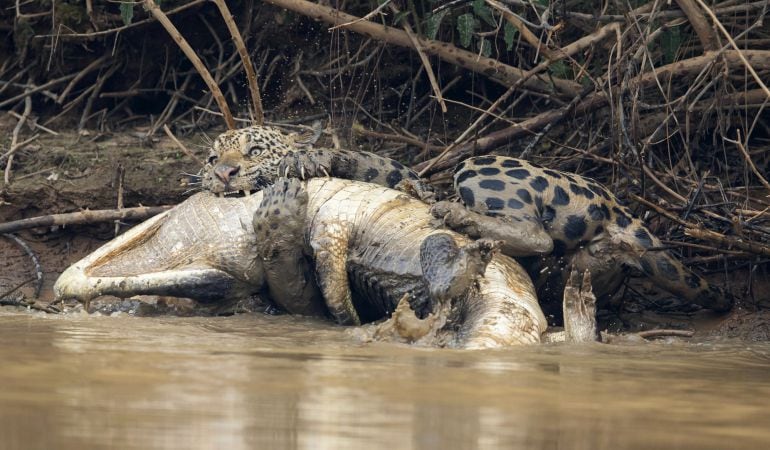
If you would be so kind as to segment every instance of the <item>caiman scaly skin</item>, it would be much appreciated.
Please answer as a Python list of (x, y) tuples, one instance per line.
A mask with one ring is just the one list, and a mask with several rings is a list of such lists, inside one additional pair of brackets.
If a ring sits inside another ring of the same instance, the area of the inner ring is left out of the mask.
[[(196, 194), (175, 208), (135, 227), (69, 268), (61, 275), (54, 288), (57, 296), (87, 300), (105, 294), (126, 297), (141, 294), (176, 295), (209, 301), (271, 291), (269, 279), (280, 280), (265, 267), (273, 263), (285, 265), (302, 255), (285, 251), (292, 245), (278, 243), (277, 258), (265, 258), (264, 242), (258, 241), (253, 221), (258, 212), (272, 211), (292, 215), (276, 195), (275, 204), (263, 204), (263, 192), (240, 198), (221, 198), (209, 193)], [(312, 286), (301, 293), (279, 292), (278, 298), (289, 312), (316, 315), (345, 311), (368, 314), (365, 320), (384, 318), (394, 308), (406, 285), (424, 283), (421, 249), (449, 236), (458, 249), (469, 248), (474, 242), (459, 234), (435, 228), (427, 205), (398, 191), (365, 183), (319, 177), (302, 183), (301, 187), (307, 196), (304, 221), (295, 222), (303, 239), (295, 244), (309, 254), (308, 264), (315, 276), (309, 276), (302, 267), (289, 274), (285, 283), (299, 282), (312, 284), (317, 277), (322, 296)], [(546, 320), (539, 306), (531, 280), (519, 264), (504, 255), (493, 254), (484, 271), (453, 304), (453, 313), (444, 330), (452, 335), (445, 345), (463, 348), (480, 348), (539, 343), (546, 328)], [(281, 222), (256, 219), (257, 224), (274, 224), (279, 232)]]

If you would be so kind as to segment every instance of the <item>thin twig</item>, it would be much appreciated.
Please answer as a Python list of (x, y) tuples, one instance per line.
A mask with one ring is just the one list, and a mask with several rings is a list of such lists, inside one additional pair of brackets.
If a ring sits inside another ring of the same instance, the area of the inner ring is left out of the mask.
[(753, 172), (769, 192), (770, 190), (770, 183), (766, 180), (762, 174), (758, 169), (741, 141), (740, 131), (737, 129), (737, 139), (733, 140), (723, 136), (723, 139), (728, 142), (735, 144), (738, 148), (742, 154), (745, 160)]
[(711, 18), (715, 25), (723, 34), (738, 54), (738, 56), (746, 68), (750, 73), (759, 86), (763, 89), (767, 97), (770, 98), (770, 90), (764, 83), (747, 59), (730, 34), (724, 27), (711, 9), (701, 0), (695, 0), (705, 11)]
[(15, 151), (23, 146), (18, 143), (19, 134), (31, 111), (32, 107), (31, 97), (28, 96), (24, 98), (25, 106), (21, 116), (13, 130), (11, 143), (9, 151), (6, 154), (8, 159), (6, 165), (4, 173), (4, 182), (6, 186), (10, 183), (10, 177)]
[(167, 136), (176, 144), (179, 149), (194, 161), (200, 166), (202, 167), (205, 165), (203, 161), (199, 159), (196, 155), (177, 139), (168, 126), (164, 124), (163, 129)]
[(8, 233), (3, 233), (2, 235), (16, 244), (24, 250), (33, 262), (37, 282), (35, 290), (35, 298), (38, 298), (43, 284), (43, 272), (38, 257), (27, 243), (15, 235)]
[(264, 114), (257, 76), (246, 46), (240, 33), (224, 0), (214, 0), (227, 26), (233, 40), (236, 48), (241, 58), (242, 64), (246, 73), (250, 92), (254, 109), (254, 120), (257, 125), (263, 125), (264, 121)]
[(235, 129), (236, 125), (226, 100), (219, 87), (216, 83), (200, 58), (181, 34), (160, 8), (156, 5), (154, 0), (143, 0), (144, 6), (162, 25), (189, 59), (208, 87), (220, 110), (229, 129)]

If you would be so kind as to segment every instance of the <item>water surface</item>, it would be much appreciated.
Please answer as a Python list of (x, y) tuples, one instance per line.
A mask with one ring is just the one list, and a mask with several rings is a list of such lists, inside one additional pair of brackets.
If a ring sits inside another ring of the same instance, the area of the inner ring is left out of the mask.
[(2, 448), (323, 448), (523, 448), (546, 449), (693, 448), (767, 448), (770, 443), (770, 345), (726, 341), (702, 343), (662, 342), (643, 345), (553, 345), (492, 351), (465, 351), (418, 349), (390, 344), (357, 344), (343, 329), (312, 320), (286, 316), (244, 315), (217, 318), (56, 316), (5, 311), (0, 311), (0, 433)]

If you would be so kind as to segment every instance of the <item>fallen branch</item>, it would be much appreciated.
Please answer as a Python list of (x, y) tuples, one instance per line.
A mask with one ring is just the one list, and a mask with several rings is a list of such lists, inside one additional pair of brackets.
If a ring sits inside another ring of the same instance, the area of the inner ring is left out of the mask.
[(89, 210), (72, 213), (55, 214), (24, 219), (3, 223), (0, 224), (0, 234), (17, 232), (21, 230), (39, 227), (45, 227), (108, 222), (116, 220), (143, 220), (161, 213), (172, 208), (174, 206), (157, 206), (155, 207), (138, 207), (121, 209), (101, 210)]
[(441, 150), (441, 147), (406, 136), (394, 134), (381, 133), (366, 129), (360, 123), (354, 123), (351, 128), (354, 134), (390, 141), (400, 142), (420, 148), (424, 150), (433, 151)]
[(719, 50), (717, 38), (713, 30), (709, 25), (705, 17), (701, 12), (694, 0), (676, 0), (677, 4), (687, 17), (688, 20), (695, 31), (705, 51)]
[(740, 49), (728, 31), (724, 27), (711, 9), (701, 0), (695, 0), (706, 12), (710, 17), (714, 23), (714, 24), (722, 33), (736, 52), (741, 62), (746, 68), (760, 87), (763, 89), (768, 98), (770, 98), (770, 91), (759, 76), (750, 62), (748, 58), (744, 55), (744, 51)]
[(651, 330), (648, 330), (635, 333), (640, 337), (647, 339), (651, 338), (664, 337), (674, 336), (675, 337), (693, 337), (695, 332), (688, 330), (662, 329), (655, 329)]
[[(428, 175), (454, 166), (462, 159), (473, 152), (483, 153), (512, 140), (528, 134), (535, 134), (547, 125), (564, 119), (570, 111), (577, 116), (592, 112), (607, 105), (609, 97), (607, 92), (596, 92), (587, 96), (578, 103), (573, 108), (568, 105), (560, 109), (547, 111), (517, 124), (497, 131), (475, 140), (467, 142), (451, 150), (444, 156), (433, 158), (415, 166), (415, 170), (422, 171), (420, 175)], [(742, 66), (741, 57), (745, 56), (753, 65), (762, 69), (770, 69), (770, 51), (764, 50), (751, 50), (743, 51), (740, 57), (737, 51), (729, 50), (722, 52), (710, 52), (706, 54), (657, 68), (655, 72), (647, 72), (638, 76), (629, 83), (628, 89), (632, 91), (654, 85), (659, 79), (680, 77), (698, 72), (706, 65), (711, 63), (715, 57), (721, 56), (724, 62), (729, 66)], [(619, 86), (611, 90), (613, 98), (619, 94)]]
[[(266, 0), (267, 2), (296, 12), (310, 17), (318, 21), (323, 21), (336, 25), (349, 23), (345, 29), (391, 44), (414, 49), (414, 46), (405, 31), (364, 20), (356, 21), (360, 18), (332, 8), (309, 2), (305, 0)], [(448, 43), (416, 37), (426, 54), (436, 56), (446, 61), (474, 72), (483, 74), (495, 81), (505, 86), (510, 86), (525, 75), (525, 70), (502, 63), (495, 59), (485, 57), (456, 47)], [(574, 81), (555, 78), (544, 78), (534, 77), (526, 81), (523, 86), (536, 91), (549, 93), (553, 91), (552, 84), (563, 95), (571, 97), (580, 92), (581, 86)]]
[[(570, 57), (576, 53), (585, 49), (619, 30), (619, 23), (609, 23), (590, 35), (580, 39), (553, 53), (550, 58), (528, 71), (478, 117), (469, 127), (438, 155), (421, 168), (419, 175), (424, 176), (435, 166), (462, 143), (488, 116), (493, 115), (494, 111), (511, 95), (515, 92), (517, 88), (531, 77), (545, 70), (552, 64), (564, 58)], [(560, 114), (543, 126), (552, 127), (562, 120), (578, 102), (590, 92), (584, 89), (581, 93), (575, 97), (569, 105), (561, 110)], [(534, 142), (530, 146), (534, 146)]]
[(686, 235), (699, 239), (726, 246), (729, 249), (737, 249), (757, 255), (770, 256), (770, 247), (757, 242), (745, 241), (731, 236), (727, 236), (717, 232), (705, 229), (697, 224), (684, 220), (648, 200), (629, 192), (629, 198), (654, 210), (663, 216), (683, 226)]

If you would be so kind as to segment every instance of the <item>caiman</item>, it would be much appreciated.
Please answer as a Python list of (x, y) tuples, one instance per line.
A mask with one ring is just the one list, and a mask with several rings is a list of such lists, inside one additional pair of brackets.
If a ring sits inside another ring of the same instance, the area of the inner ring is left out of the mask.
[(266, 190), (239, 198), (221, 197), (205, 192), (196, 194), (173, 209), (136, 226), (64, 271), (54, 287), (57, 298), (75, 298), (86, 301), (103, 294), (126, 297), (143, 294), (178, 296), (210, 301), (264, 293), (288, 313), (333, 317), (340, 324), (355, 324), (386, 318), (406, 297), (410, 309), (423, 318), (442, 309), (447, 317), (436, 326), (437, 345), (464, 348), (486, 348), (540, 342), (547, 324), (540, 308), (531, 279), (516, 261), (494, 251), (494, 244), (487, 240), (475, 242), (455, 232), (439, 229), (426, 204), (399, 191), (367, 183), (329, 178), (317, 178), (306, 181), (282, 180)]

